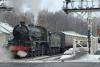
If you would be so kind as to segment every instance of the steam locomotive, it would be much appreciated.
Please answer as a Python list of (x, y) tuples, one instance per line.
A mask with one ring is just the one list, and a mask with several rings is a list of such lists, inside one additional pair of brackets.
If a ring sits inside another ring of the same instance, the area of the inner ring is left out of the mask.
[[(8, 45), (7, 46), (9, 50), (10, 50), (12, 54), (15, 58), (24, 57), (28, 57), (33, 56), (42, 55), (46, 54), (48, 47), (48, 31), (44, 28), (40, 26), (34, 26), (33, 24), (29, 24), (31, 25), (28, 25), (29, 31), (29, 33), (24, 36), (19, 34), (17, 33), (19, 32), (15, 32), (17, 29), (14, 31), (12, 32), (15, 33), (15, 34), (13, 39), (8, 41)], [(27, 37), (31, 39), (29, 39), (25, 38)], [(19, 36), (21, 39), (18, 39)], [(23, 30), (19, 31), (20, 32)]]
[[(87, 38), (87, 37), (79, 35), (80, 36), (76, 35), (78, 36), (74, 35), (66, 34), (66, 32), (48, 32), (47, 29), (43, 28), (45, 27), (38, 26), (34, 26), (35, 25), (31, 24), (29, 26), (28, 24), (29, 32), (29, 33), (25, 35), (27, 36), (31, 39), (23, 39), (21, 40), (14, 38), (13, 39), (8, 41), (8, 46), (7, 44), (8, 51), (9, 49), (12, 54), (14, 58), (18, 58), (31, 57), (45, 55), (53, 55), (61, 53), (63, 53), (65, 50), (70, 48), (73, 47), (72, 42), (73, 42), (73, 38), (77, 38), (83, 40), (81, 39), (86, 40)], [(18, 36), (18, 34), (14, 35), (17, 36)], [(20, 38), (22, 35), (19, 35)], [(12, 31), (15, 33), (17, 32)], [(21, 32), (20, 30), (19, 32)]]

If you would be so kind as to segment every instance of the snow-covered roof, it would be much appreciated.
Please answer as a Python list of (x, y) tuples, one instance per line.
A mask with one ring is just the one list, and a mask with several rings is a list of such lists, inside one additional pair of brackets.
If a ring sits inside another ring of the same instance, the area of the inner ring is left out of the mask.
[(86, 35), (82, 35), (73, 31), (64, 31), (63, 33), (67, 35), (75, 36), (84, 37), (88, 37)]
[(0, 22), (0, 33), (7, 33), (8, 34), (12, 32), (13, 31), (13, 27), (12, 27), (7, 23)]

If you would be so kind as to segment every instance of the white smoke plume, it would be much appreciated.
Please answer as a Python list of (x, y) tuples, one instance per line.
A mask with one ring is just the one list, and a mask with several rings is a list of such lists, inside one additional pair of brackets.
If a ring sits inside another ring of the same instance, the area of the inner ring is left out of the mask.
[(38, 13), (40, 10), (40, 8), (42, 0), (8, 0), (7, 4), (9, 5), (7, 6), (11, 6), (15, 8), (16, 10), (17, 11), (22, 13), (29, 12), (33, 13), (35, 15), (35, 19), (34, 17), (35, 21), (36, 21), (38, 14)]
[(0, 61), (8, 61), (12, 59), (12, 56), (10, 52), (6, 50), (7, 49), (2, 46), (4, 45), (0, 43), (0, 53), (1, 57), (0, 55)]

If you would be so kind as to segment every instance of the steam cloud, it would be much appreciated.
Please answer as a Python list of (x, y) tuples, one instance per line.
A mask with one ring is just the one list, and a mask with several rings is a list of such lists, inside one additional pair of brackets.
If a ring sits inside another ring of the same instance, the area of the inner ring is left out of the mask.
[(8, 0), (7, 5), (8, 3), (8, 6), (14, 7), (16, 11), (23, 13), (27, 12), (31, 12), (32, 13), (35, 15), (35, 19), (34, 17), (35, 21), (36, 21), (38, 14), (38, 13), (40, 10), (40, 8), (42, 0)]
[(10, 52), (6, 50), (3, 46), (3, 42), (2, 45), (0, 42), (0, 53), (1, 57), (0, 55), (0, 61), (7, 61), (11, 60), (12, 57)]

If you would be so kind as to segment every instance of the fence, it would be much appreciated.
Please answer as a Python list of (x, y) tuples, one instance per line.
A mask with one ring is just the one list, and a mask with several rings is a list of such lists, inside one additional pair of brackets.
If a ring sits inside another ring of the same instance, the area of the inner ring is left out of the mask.
[[(82, 48), (83, 48), (88, 52), (89, 51), (89, 47), (88, 42), (87, 40), (79, 40), (73, 39), (73, 45), (74, 55), (75, 53), (77, 48), (80, 48), (76, 46), (78, 45)], [(92, 37), (91, 40), (91, 47), (90, 48), (91, 54), (94, 54), (100, 47), (100, 46), (98, 42), (98, 37)], [(87, 43), (85, 48), (81, 42), (86, 42)]]

